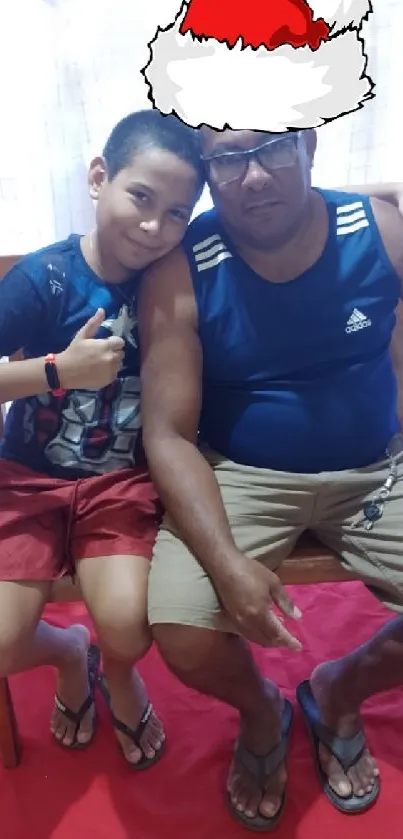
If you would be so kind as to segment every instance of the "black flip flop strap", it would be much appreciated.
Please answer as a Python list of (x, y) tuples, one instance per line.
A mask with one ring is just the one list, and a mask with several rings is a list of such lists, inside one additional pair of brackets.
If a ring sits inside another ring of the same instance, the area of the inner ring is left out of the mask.
[(112, 722), (115, 729), (128, 737), (136, 746), (142, 750), (140, 743), (141, 738), (150, 720), (153, 710), (153, 705), (149, 702), (146, 707), (139, 723), (136, 729), (130, 727), (118, 719), (112, 714)]
[(97, 646), (92, 644), (89, 648), (87, 656), (88, 664), (88, 677), (90, 688), (90, 694), (94, 695), (96, 683), (97, 681), (100, 663), (100, 651)]
[(363, 730), (358, 731), (352, 738), (341, 738), (336, 736), (332, 731), (322, 724), (318, 723), (314, 725), (314, 731), (318, 741), (326, 747), (333, 756), (337, 759), (345, 773), (355, 765), (356, 765), (362, 756), (366, 748), (366, 740)]
[(94, 702), (93, 693), (90, 693), (78, 711), (74, 712), (68, 706), (67, 707), (56, 693), (55, 698), (55, 705), (58, 710), (68, 719), (72, 722), (78, 725), (82, 722), (83, 718)]
[(236, 745), (236, 753), (243, 766), (257, 781), (261, 789), (264, 789), (268, 779), (273, 776), (285, 759), (287, 752), (287, 741), (284, 739), (266, 755), (260, 756), (252, 752), (239, 741)]
[(88, 650), (87, 657), (88, 677), (90, 688), (89, 694), (81, 706), (78, 711), (73, 711), (63, 702), (58, 694), (55, 695), (55, 706), (65, 717), (78, 726), (82, 721), (85, 715), (94, 703), (94, 699), (95, 685), (97, 678), (100, 659), (100, 652), (97, 646), (92, 644)]

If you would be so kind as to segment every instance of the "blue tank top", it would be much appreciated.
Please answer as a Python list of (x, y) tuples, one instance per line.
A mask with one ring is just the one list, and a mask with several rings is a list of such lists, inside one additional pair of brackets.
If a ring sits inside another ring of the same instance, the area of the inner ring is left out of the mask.
[(391, 336), (395, 323), (395, 311), (400, 295), (400, 281), (384, 249), (368, 198), (362, 196), (321, 190), (329, 212), (329, 235), (320, 260), (296, 279), (285, 283), (271, 283), (255, 273), (237, 253), (213, 210), (203, 214), (190, 225), (184, 245), (190, 265), (198, 312), (198, 325), (204, 358), (203, 402), (200, 429), (201, 439), (224, 456), (242, 464), (289, 472), (315, 473), (365, 467), (383, 456), (388, 442), (400, 427), (397, 412), (397, 386), (389, 351)]

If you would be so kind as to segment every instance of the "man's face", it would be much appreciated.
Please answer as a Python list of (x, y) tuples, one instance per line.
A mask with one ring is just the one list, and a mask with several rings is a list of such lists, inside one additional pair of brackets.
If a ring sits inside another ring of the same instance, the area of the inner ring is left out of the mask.
[(202, 152), (206, 161), (208, 180), (214, 203), (224, 223), (235, 239), (258, 249), (271, 249), (284, 244), (293, 234), (302, 220), (311, 185), (310, 173), (316, 146), (316, 136), (314, 131), (276, 135), (261, 132), (225, 130), (221, 132), (206, 128), (202, 130)]
[(194, 206), (200, 195), (200, 186), (194, 168), (172, 153), (156, 147), (149, 147), (135, 154), (130, 165), (121, 170), (112, 180), (108, 179), (104, 161), (99, 158), (94, 161), (90, 170), (90, 193), (97, 201), (97, 220), (98, 238), (105, 250), (116, 263), (129, 271), (142, 269), (168, 253), (180, 243), (186, 231)]

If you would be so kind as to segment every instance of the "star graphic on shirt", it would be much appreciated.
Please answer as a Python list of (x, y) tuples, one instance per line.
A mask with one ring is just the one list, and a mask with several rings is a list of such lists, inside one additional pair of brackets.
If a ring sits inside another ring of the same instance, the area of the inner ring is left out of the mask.
[(112, 335), (123, 338), (125, 341), (133, 347), (137, 348), (136, 332), (137, 320), (133, 313), (129, 309), (128, 305), (124, 304), (121, 308), (116, 318), (108, 318), (103, 322), (102, 327)]

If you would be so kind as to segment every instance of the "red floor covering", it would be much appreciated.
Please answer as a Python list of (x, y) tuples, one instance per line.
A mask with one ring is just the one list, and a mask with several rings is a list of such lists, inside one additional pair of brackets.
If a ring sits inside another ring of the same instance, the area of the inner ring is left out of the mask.
[[(46, 668), (11, 680), (24, 747), (23, 764), (16, 770), (0, 771), (0, 839), (180, 839), (240, 839), (251, 834), (232, 821), (223, 804), (225, 777), (236, 729), (236, 716), (231, 710), (186, 690), (169, 674), (153, 650), (142, 667), (153, 701), (165, 720), (169, 745), (163, 762), (142, 775), (130, 774), (118, 753), (103, 704), (99, 700), (100, 724), (96, 740), (88, 752), (68, 753), (53, 744), (47, 729), (53, 685), (52, 671)], [(369, 740), (379, 762), (382, 776), (382, 796), (376, 807), (364, 816), (346, 817), (336, 812), (321, 795), (313, 770), (309, 747), (299, 715), (296, 719), (290, 759), (290, 785), (287, 815), (275, 836), (279, 839), (358, 839), (402, 839), (400, 798), (403, 794), (403, 720), (401, 691), (394, 691), (365, 703), (364, 716)], [(265, 674), (276, 679), (288, 697), (292, 697), (295, 685), (309, 674), (313, 666), (327, 658), (336, 657), (369, 637), (389, 616), (358, 583), (296, 589), (293, 595), (305, 613), (299, 632), (305, 648), (303, 654), (259, 651), (255, 652)], [(48, 618), (57, 624), (86, 620), (81, 605), (49, 608)]]

